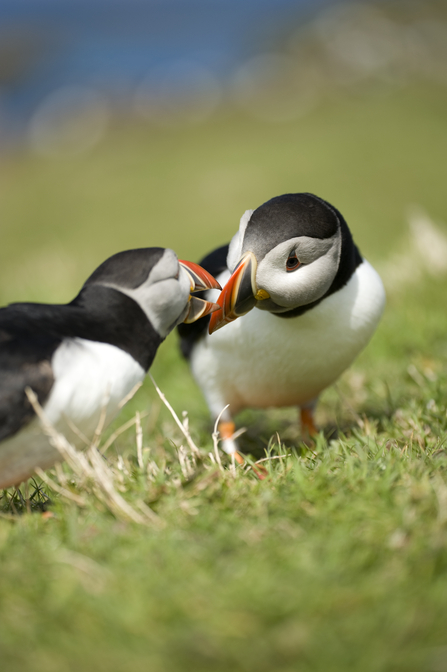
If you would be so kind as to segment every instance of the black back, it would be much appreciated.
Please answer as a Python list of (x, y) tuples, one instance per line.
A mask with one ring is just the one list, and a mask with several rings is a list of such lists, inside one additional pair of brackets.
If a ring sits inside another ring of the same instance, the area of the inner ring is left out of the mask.
[(0, 325), (0, 441), (14, 434), (23, 426), (29, 423), (34, 416), (34, 411), (25, 393), (25, 388), (30, 386), (36, 394), (41, 405), (45, 402), (53, 386), (54, 380), (51, 364), (51, 358), (60, 341), (57, 337), (31, 333), (29, 337), (19, 334), (15, 335), (8, 331), (4, 331)]
[[(185, 358), (189, 358), (194, 345), (199, 338), (206, 334), (210, 320), (210, 315), (190, 324), (179, 324), (177, 328), (180, 338), (180, 348), (182, 353)], [(201, 266), (215, 277), (227, 269), (227, 265), (226, 260), (228, 252), (229, 244), (226, 244), (210, 253), (199, 262), (200, 267)], [(204, 293), (198, 292), (194, 295), (200, 298)]]
[(46, 402), (54, 381), (50, 358), (65, 337), (77, 337), (114, 345), (127, 352), (147, 371), (150, 366), (162, 339), (152, 326), (140, 306), (129, 297), (114, 289), (89, 283), (70, 304), (64, 305), (26, 303), (14, 304), (0, 310), (0, 440), (12, 435), (32, 419), (34, 412), (25, 394), (25, 387), (30, 386), (37, 395), (40, 404)]

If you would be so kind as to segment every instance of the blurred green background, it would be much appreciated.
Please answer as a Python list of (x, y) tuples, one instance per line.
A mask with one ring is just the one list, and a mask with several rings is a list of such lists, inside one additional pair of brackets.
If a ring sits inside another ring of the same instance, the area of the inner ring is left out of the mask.
[[(328, 3), (320, 9), (285, 1), (259, 29), (243, 35), (250, 48), (241, 53), (236, 38), (227, 45), (232, 66), (211, 77), (210, 56), (192, 66), (186, 45), (183, 58), (171, 58), (168, 69), (148, 68), (154, 75), (125, 86), (118, 101), (104, 81), (72, 85), (87, 74), (65, 74), (54, 91), (43, 75), (39, 81), (43, 91), (13, 144), (6, 145), (0, 162), (1, 192), (0, 300), (3, 304), (15, 301), (65, 302), (72, 299), (93, 269), (114, 252), (140, 246), (171, 246), (180, 257), (197, 261), (206, 253), (230, 240), (244, 211), (284, 192), (311, 191), (332, 203), (344, 214), (360, 250), (381, 271), (388, 293), (388, 309), (383, 322), (388, 330), (405, 308), (399, 298), (404, 287), (414, 292), (414, 283), (434, 276), (441, 298), (447, 269), (445, 242), (447, 215), (444, 166), (447, 154), (447, 10), (443, 2)], [(152, 371), (171, 401), (207, 427), (207, 413), (203, 399), (178, 353), (174, 333), (160, 349)], [(156, 399), (155, 392), (149, 382), (124, 412), (124, 418)], [(15, 86), (4, 76), (4, 89), (14, 101), (13, 91), (30, 86), (23, 73), (14, 80)], [(190, 41), (198, 39), (197, 29), (179, 26), (171, 17), (167, 26), (188, 33)], [(194, 19), (208, 6), (205, 1), (188, 5)], [(387, 331), (375, 347), (386, 353), (392, 341)], [(227, 9), (234, 25), (244, 18), (230, 2)], [(218, 15), (209, 14), (209, 30), (219, 34)], [(28, 43), (19, 31), (15, 54)], [(110, 59), (110, 76), (121, 77), (115, 61)], [(46, 12), (61, 19), (50, 1)], [(112, 40), (118, 59), (123, 45)], [(138, 5), (155, 13), (155, 5)], [(389, 371), (390, 363), (384, 359), (383, 371)], [(323, 396), (333, 405), (330, 391)], [(132, 5), (137, 21), (139, 7)]]
[(77, 157), (50, 159), (21, 152), (2, 161), (0, 284), (3, 301), (21, 300), (66, 301), (74, 295), (91, 271), (110, 254), (136, 246), (172, 246), (179, 256), (196, 260), (213, 248), (228, 241), (237, 229), (242, 213), (283, 192), (311, 191), (333, 203), (344, 215), (363, 254), (374, 262), (401, 248), (408, 231), (408, 210), (411, 205), (423, 206), (434, 220), (447, 220), (444, 165), (447, 154), (446, 110), (447, 89), (414, 82), (406, 88), (381, 95), (330, 95), (311, 113), (300, 119), (272, 126), (225, 109), (197, 128), (160, 129), (140, 124), (117, 124), (113, 131), (89, 152)]
[(322, 12), (306, 17), (298, 15), (290, 25), (278, 24), (268, 40), (264, 34), (245, 63), (240, 63), (219, 82), (219, 103), (210, 104), (204, 92), (194, 116), (190, 96), (168, 88), (145, 92), (144, 115), (135, 113), (135, 106), (114, 107), (111, 95), (107, 102), (107, 124), (98, 111), (99, 103), (81, 90), (48, 95), (32, 115), (18, 142), (1, 159), (1, 196), (0, 297), (3, 303), (16, 300), (69, 301), (92, 270), (110, 254), (130, 247), (158, 245), (172, 247), (179, 256), (195, 260), (233, 235), (243, 212), (282, 192), (311, 191), (333, 203), (344, 214), (364, 255), (376, 263), (403, 247), (408, 233), (408, 208), (421, 205), (433, 220), (447, 221), (444, 168), (447, 145), (446, 112), (447, 80), (446, 11), (443, 3), (356, 3), (349, 5), (334, 2)]
[[(445, 595), (447, 588), (446, 486), (445, 451), (447, 248), (447, 10), (444, 2), (323, 3), (250, 34), (250, 50), (238, 53), (231, 67), (212, 78), (193, 69), (187, 90), (138, 84), (116, 101), (105, 86), (46, 93), (0, 158), (0, 296), (2, 304), (24, 300), (56, 302), (71, 301), (91, 271), (109, 255), (126, 248), (157, 245), (172, 247), (181, 258), (195, 260), (231, 238), (244, 211), (282, 193), (310, 190), (342, 211), (362, 252), (381, 273), (387, 290), (388, 304), (376, 336), (337, 386), (324, 393), (317, 418), (327, 435), (336, 425), (344, 431), (339, 442), (319, 442), (314, 452), (273, 473), (268, 481), (212, 475), (185, 489), (166, 478), (157, 497), (148, 501), (167, 525), (162, 530), (141, 528), (116, 519), (90, 495), (85, 509), (59, 498), (53, 520), (30, 516), (0, 521), (0, 649), (10, 671), (32, 669), (59, 672), (86, 670), (200, 670), (365, 672), (444, 672), (447, 668)], [(159, 350), (152, 374), (178, 413), (188, 409), (193, 436), (207, 451), (212, 448), (206, 406), (178, 352), (174, 333)], [(143, 421), (144, 440), (156, 456), (164, 451), (175, 476), (177, 430), (148, 380), (113, 426), (117, 427), (137, 411), (150, 413)], [(247, 445), (265, 445), (278, 428), (287, 446), (300, 447), (294, 409), (246, 415), (238, 421), (249, 426)], [(123, 491), (131, 502), (141, 497), (143, 479), (135, 467), (134, 429), (116, 443), (130, 465)], [(20, 81), (0, 67), (4, 89), (11, 98)]]

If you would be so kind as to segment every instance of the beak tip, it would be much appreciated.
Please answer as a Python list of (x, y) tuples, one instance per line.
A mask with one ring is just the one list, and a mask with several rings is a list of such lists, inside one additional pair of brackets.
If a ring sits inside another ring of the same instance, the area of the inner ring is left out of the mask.
[(256, 304), (255, 292), (256, 294), (255, 275), (257, 264), (256, 259), (252, 253), (248, 251), (240, 260), (230, 278), (229, 278), (217, 300), (220, 305), (221, 309), (219, 313), (214, 313), (211, 317), (209, 327), (209, 335), (250, 311)]
[(186, 324), (190, 324), (201, 318), (216, 312), (216, 311), (220, 310), (220, 305), (216, 303), (211, 302), (201, 299), (197, 297), (191, 296), (188, 304), (188, 308), (186, 316), (183, 321)]
[[(210, 335), (211, 335), (225, 325), (225, 321), (223, 317), (220, 304), (217, 309), (213, 312), (210, 318), (209, 326), (208, 331)], [(221, 313), (220, 315), (217, 313)]]
[(187, 271), (191, 281), (191, 291), (202, 291), (210, 289), (216, 289), (220, 290), (222, 289), (220, 285), (212, 275), (202, 267), (195, 263), (183, 260), (179, 260), (179, 264)]

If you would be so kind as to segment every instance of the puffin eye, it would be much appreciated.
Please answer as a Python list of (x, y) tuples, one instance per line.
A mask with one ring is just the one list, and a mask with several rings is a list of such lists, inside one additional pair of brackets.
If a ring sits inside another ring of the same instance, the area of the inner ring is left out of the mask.
[(296, 254), (295, 250), (289, 256), (286, 263), (286, 268), (287, 272), (296, 270), (300, 265), (300, 263), (296, 255)]

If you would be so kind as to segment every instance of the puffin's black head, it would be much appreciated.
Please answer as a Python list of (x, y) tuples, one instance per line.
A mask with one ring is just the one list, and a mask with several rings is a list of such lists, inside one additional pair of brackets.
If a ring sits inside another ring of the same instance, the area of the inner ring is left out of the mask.
[(220, 287), (211, 275), (199, 266), (188, 261), (179, 261), (173, 250), (155, 247), (128, 250), (116, 254), (104, 261), (84, 283), (83, 290), (90, 290), (96, 286), (112, 288), (130, 297), (140, 306), (159, 335), (163, 338), (180, 322), (192, 322), (217, 309), (215, 304), (191, 296), (191, 292)]
[(343, 286), (348, 280), (361, 260), (344, 218), (334, 207), (316, 196), (306, 193), (280, 195), (268, 201), (254, 211), (247, 211), (241, 219), (239, 230), (230, 243), (227, 264), (233, 273), (217, 301), (223, 307), (210, 318), (210, 333), (239, 317), (255, 307), (285, 316), (298, 314)]
[(303, 237), (314, 238), (321, 240), (332, 238), (339, 231), (339, 220), (334, 211), (325, 202), (310, 194), (304, 193), (286, 194), (273, 198), (256, 209), (251, 216), (244, 233), (243, 250), (256, 249), (258, 261), (281, 243)]

